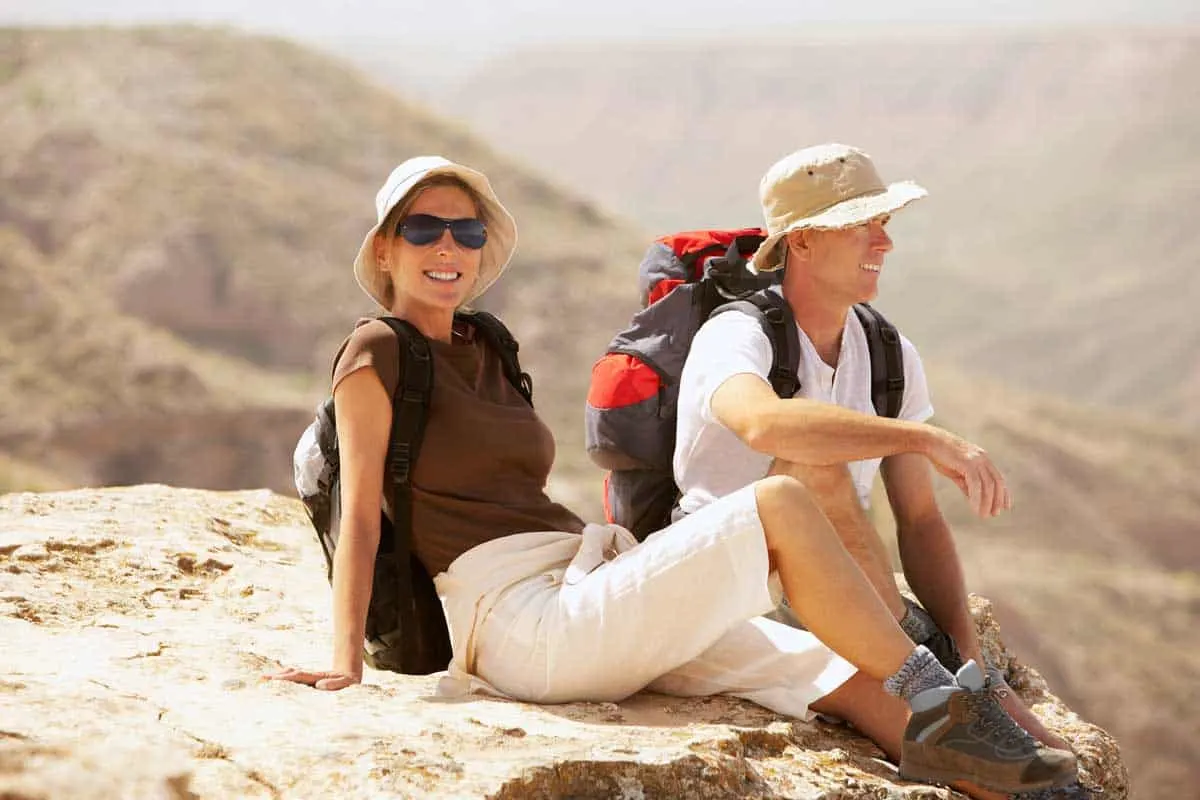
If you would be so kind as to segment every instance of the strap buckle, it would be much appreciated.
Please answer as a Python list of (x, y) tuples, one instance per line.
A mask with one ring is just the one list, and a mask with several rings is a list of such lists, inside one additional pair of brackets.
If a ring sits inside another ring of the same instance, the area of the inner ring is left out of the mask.
[(409, 443), (393, 441), (390, 448), (390, 460), (392, 480), (394, 484), (403, 484), (408, 483), (411, 471), (411, 447)]

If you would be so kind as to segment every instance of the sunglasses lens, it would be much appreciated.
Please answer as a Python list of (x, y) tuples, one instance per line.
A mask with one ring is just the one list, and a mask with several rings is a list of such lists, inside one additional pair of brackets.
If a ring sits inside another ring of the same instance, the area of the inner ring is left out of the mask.
[(487, 238), (485, 225), (479, 219), (459, 219), (450, 223), (451, 232), (453, 237), (460, 245), (469, 249), (479, 249), (483, 247)]
[(417, 214), (408, 217), (402, 221), (399, 227), (399, 233), (405, 240), (414, 245), (422, 246), (430, 244), (438, 240), (445, 229), (445, 223), (440, 219), (431, 215)]
[(398, 233), (412, 245), (423, 246), (431, 244), (440, 239), (448, 226), (453, 238), (460, 245), (469, 249), (479, 249), (483, 247), (487, 238), (485, 224), (480, 220), (472, 218), (449, 220), (426, 214), (414, 214), (404, 219), (400, 224)]

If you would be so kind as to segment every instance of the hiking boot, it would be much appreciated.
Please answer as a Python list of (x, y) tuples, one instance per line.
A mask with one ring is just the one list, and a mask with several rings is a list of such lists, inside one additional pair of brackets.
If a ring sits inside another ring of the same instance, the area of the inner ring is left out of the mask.
[(1063, 786), (1076, 778), (1076, 758), (1071, 752), (1044, 747), (1014, 722), (989, 691), (982, 671), (974, 661), (968, 661), (956, 674), (958, 686), (938, 687), (921, 692), (910, 700), (913, 713), (905, 731), (899, 773), (905, 779), (939, 783), (966, 780), (997, 792), (1019, 792)]

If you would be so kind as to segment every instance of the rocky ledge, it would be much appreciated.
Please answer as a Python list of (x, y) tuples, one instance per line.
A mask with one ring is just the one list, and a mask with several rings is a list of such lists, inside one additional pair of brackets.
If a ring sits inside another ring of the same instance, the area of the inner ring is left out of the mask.
[[(838, 726), (798, 722), (729, 698), (679, 699), (645, 693), (620, 704), (538, 706), (480, 698), (448, 702), (433, 696), (435, 680), (368, 671), (365, 684), (332, 694), (260, 678), (283, 665), (326, 666), (330, 600), (322, 557), (299, 503), (265, 491), (224, 493), (142, 486), (130, 488), (0, 496), (0, 796), (6, 800), (117, 798), (630, 798), (958, 798), (947, 789), (903, 782), (871, 743)], [(1107, 800), (1127, 798), (1129, 782), (1113, 738), (1065, 708), (1034, 671), (1005, 651), (987, 601), (975, 597), (974, 610), (990, 654), (1007, 667), (1011, 683), (1048, 725), (1074, 743), (1085, 781)]]

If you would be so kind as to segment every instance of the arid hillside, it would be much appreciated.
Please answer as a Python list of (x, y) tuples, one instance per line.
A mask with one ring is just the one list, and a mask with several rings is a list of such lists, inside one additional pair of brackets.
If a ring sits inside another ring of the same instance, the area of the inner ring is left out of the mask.
[(1086, 411), (1061, 401), (1017, 395), (989, 382), (956, 374), (930, 363), (939, 423), (984, 444), (1004, 469), (1016, 497), (1014, 511), (984, 523), (973, 516), (954, 487), (943, 481), (940, 494), (956, 532), (970, 587), (993, 600), (1009, 644), (1043, 672), (1053, 687), (1079, 711), (1115, 731), (1141, 798), (1186, 798), (1200, 776), (1200, 696), (1194, 690), (1200, 667), (1200, 485), (1200, 439), (1170, 427), (1135, 422), (1112, 414)]
[[(374, 193), (393, 165), (412, 155), (437, 152), (484, 170), (521, 222), (521, 248), (507, 278), (482, 301), (511, 322), (529, 369), (556, 389), (536, 394), (568, 453), (582, 453), (579, 413), (590, 360), (631, 307), (633, 289), (604, 280), (607, 271), (634, 260), (641, 242), (619, 224), (500, 157), (459, 128), (372, 85), (348, 66), (286, 42), (185, 28), (135, 30), (0, 30), (0, 217), (1, 343), (7, 364), (1, 375), (0, 451), (62, 471), (69, 482), (122, 483), (158, 480), (216, 488), (265, 485), (285, 491), (291, 479), (286, 455), (325, 385), (330, 358), (357, 316), (373, 311), (353, 280), (349, 264), (374, 216)], [(239, 437), (233, 430), (255, 430), (271, 444), (253, 452), (227, 452)], [(197, 447), (239, 468), (224, 478), (202, 463), (211, 456), (177, 451)], [(142, 424), (144, 414), (172, 418), (187, 435), (167, 434), (160, 423)], [(228, 414), (255, 407), (261, 417), (249, 428)], [(589, 307), (587, 329), (576, 310)]]
[(884, 274), (884, 305), (927, 353), (1024, 389), (1061, 394), (1083, 404), (1115, 406), (1200, 428), (1200, 331), (1193, 303), (1200, 294), (1200, 237), (1192, 221), (1200, 209), (1200, 107), (1194, 85), (1200, 70), (1200, 31), (1115, 29), (1018, 31), (778, 32), (753, 40), (730, 37), (705, 41), (530, 50), (488, 64), (439, 101), (493, 143), (612, 210), (654, 231), (757, 223), (757, 182), (769, 164), (797, 147), (830, 140), (859, 145), (875, 156), (886, 179), (917, 178), (932, 195), (896, 220), (897, 247)]

